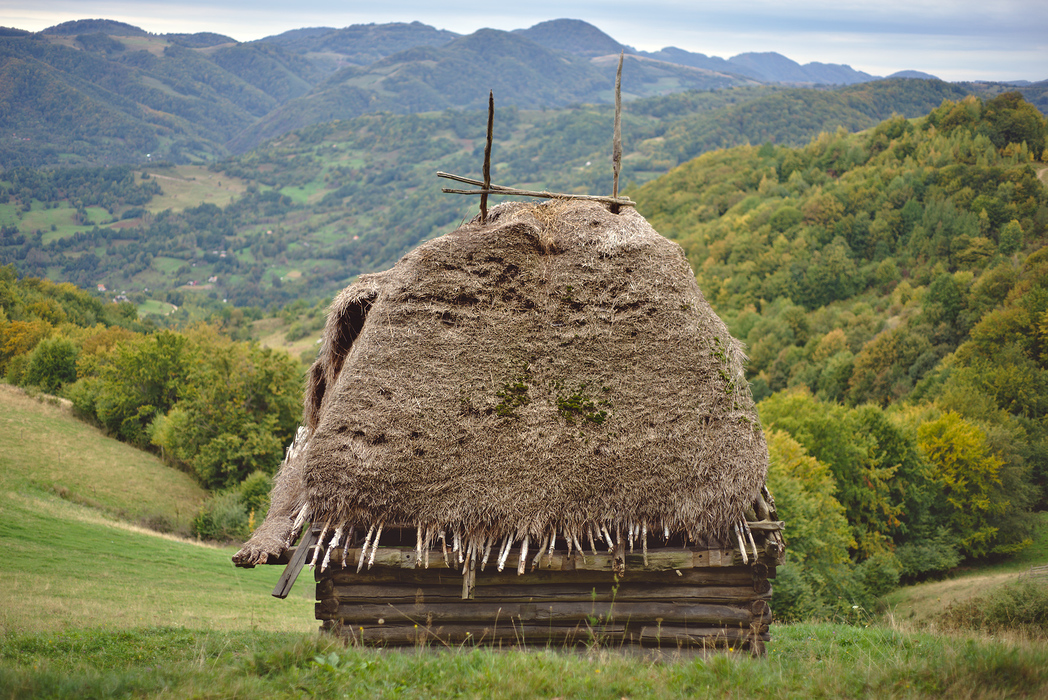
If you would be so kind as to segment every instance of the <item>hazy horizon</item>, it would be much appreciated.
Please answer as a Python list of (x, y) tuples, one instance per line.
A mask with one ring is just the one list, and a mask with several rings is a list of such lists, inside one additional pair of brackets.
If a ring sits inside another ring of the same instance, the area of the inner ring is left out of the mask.
[(272, 0), (185, 0), (142, 2), (111, 0), (87, 3), (76, 0), (44, 0), (31, 4), (0, 0), (0, 25), (36, 31), (71, 20), (101, 18), (125, 22), (154, 33), (217, 32), (245, 42), (299, 28), (416, 21), (464, 35), (486, 27), (505, 30), (524, 29), (549, 19), (576, 18), (594, 25), (619, 42), (640, 50), (655, 51), (670, 46), (723, 58), (750, 52), (776, 52), (802, 64), (813, 62), (845, 64), (878, 77), (905, 70), (924, 71), (946, 80), (1039, 81), (1048, 78), (1048, 3), (1020, 0), (989, 3), (971, 0), (903, 2), (892, 0), (873, 6), (852, 1), (805, 0), (787, 5), (766, 0), (687, 2), (680, 0), (654, 0), (643, 4), (618, 0), (566, 0), (556, 3), (540, 0), (523, 7), (493, 9), (473, 0), (453, 0), (438, 6), (413, 0), (396, 0), (364, 9), (348, 9), (344, 3), (322, 0), (296, 7)]

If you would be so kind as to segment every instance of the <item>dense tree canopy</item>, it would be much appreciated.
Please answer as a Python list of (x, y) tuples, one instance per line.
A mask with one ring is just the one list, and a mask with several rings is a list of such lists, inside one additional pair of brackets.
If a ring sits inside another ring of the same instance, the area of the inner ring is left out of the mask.
[[(975, 97), (945, 101), (923, 119), (894, 117), (861, 134), (824, 133), (803, 148), (742, 146), (706, 154), (631, 192), (654, 227), (683, 244), (702, 288), (735, 335), (747, 343), (751, 384), (766, 428), (783, 431), (834, 477), (832, 497), (849, 524), (849, 570), (868, 593), (901, 577), (911, 581), (952, 567), (963, 557), (1006, 556), (1029, 543), (1031, 509), (1045, 507), (1048, 476), (1048, 191), (1039, 177), (1045, 174), (1046, 120), (1017, 94), (1007, 93), (985, 101)], [(787, 591), (805, 591), (829, 605), (806, 561), (812, 547), (807, 534), (791, 540), (800, 572), (787, 573)], [(809, 511), (786, 500), (782, 517), (810, 521)], [(772, 441), (773, 457), (784, 445)]]

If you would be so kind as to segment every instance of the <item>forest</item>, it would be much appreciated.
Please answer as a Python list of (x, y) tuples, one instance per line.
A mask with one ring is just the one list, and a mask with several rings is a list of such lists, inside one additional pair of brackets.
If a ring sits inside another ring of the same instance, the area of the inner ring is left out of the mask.
[(684, 246), (701, 288), (735, 335), (746, 342), (750, 359), (748, 371), (775, 464), (770, 483), (786, 511), (807, 513), (791, 533), (790, 559), (800, 564), (776, 584), (780, 614), (806, 616), (863, 588), (872, 594), (952, 568), (961, 560), (1007, 556), (1027, 544), (1031, 512), (1044, 509), (1048, 471), (1048, 193), (1044, 186), (1046, 121), (1016, 93), (989, 99), (947, 100), (921, 120), (893, 117), (860, 134), (824, 133), (804, 147), (744, 146), (703, 155), (632, 193), (655, 228)]
[[(964, 562), (1006, 558), (1029, 545), (1034, 513), (1045, 509), (1048, 480), (1048, 192), (1042, 182), (1048, 163), (1048, 122), (1017, 92), (984, 99), (973, 95), (941, 99), (921, 117), (892, 116), (857, 133), (824, 131), (797, 146), (768, 143), (710, 151), (628, 190), (657, 231), (682, 244), (704, 293), (750, 354), (748, 373), (773, 458), (768, 482), (789, 527), (788, 561), (776, 581), (774, 609), (784, 619), (831, 616), (864, 605), (900, 584), (940, 576)], [(83, 418), (193, 474), (213, 494), (193, 522), (196, 535), (215, 539), (243, 537), (264, 511), (270, 480), (297, 425), (305, 361), (245, 340), (261, 311), (219, 304), (192, 323), (139, 315), (134, 304), (104, 302), (68, 282), (50, 281), (21, 268), (29, 254), (0, 270), (0, 370), (12, 384), (67, 397)], [(222, 164), (222, 175), (264, 183), (224, 209), (211, 205), (149, 216), (149, 226), (120, 233), (128, 251), (154, 256), (182, 237), (187, 249), (234, 249), (246, 223), (261, 210), (274, 220), (303, 209), (286, 189), (325, 178), (329, 188), (314, 199), (322, 206), (357, 197), (407, 169), (330, 163), (318, 154), (347, 147), (351, 139), (394, 142), (423, 159), (446, 155), (464, 172), (476, 154), (453, 141), (471, 138), (473, 124), (447, 113), (315, 126), (264, 150)], [(89, 172), (5, 173), (5, 192), (20, 204), (26, 187), (51, 197), (132, 210), (155, 196), (156, 178), (112, 169), (112, 178)], [(368, 265), (387, 265), (412, 238), (374, 234)], [(274, 252), (287, 239), (263, 234), (239, 244), (263, 257), (307, 249), (300, 240)], [(673, 140), (635, 112), (626, 122), (634, 134), (659, 134), (659, 149)], [(607, 111), (579, 107), (562, 125), (606, 122)], [(526, 169), (521, 152), (508, 147), (500, 156), (499, 175)], [(460, 214), (454, 203), (430, 210), (433, 228), (450, 226)], [(320, 308), (302, 298), (284, 309), (288, 317), (317, 317)], [(530, 114), (500, 114), (507, 129), (535, 124)], [(48, 255), (77, 244), (75, 236), (48, 243)], [(569, 136), (581, 158), (599, 145)], [(542, 158), (564, 158), (566, 145), (553, 141)], [(404, 208), (421, 202), (409, 187)], [(418, 123), (434, 126), (424, 140)], [(14, 248), (34, 250), (29, 237)]]

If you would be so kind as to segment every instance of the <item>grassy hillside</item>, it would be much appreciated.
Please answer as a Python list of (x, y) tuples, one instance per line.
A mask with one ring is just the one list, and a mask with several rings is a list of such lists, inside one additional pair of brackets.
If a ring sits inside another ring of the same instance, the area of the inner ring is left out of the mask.
[[(886, 616), (902, 624), (917, 628), (940, 627), (951, 627), (950, 621), (942, 619), (944, 611), (949, 608), (960, 608), (984, 597), (991, 596), (1026, 579), (1048, 587), (1048, 578), (1028, 579), (1032, 567), (1048, 565), (1048, 512), (1041, 512), (1031, 546), (1009, 560), (991, 565), (961, 567), (951, 576), (944, 580), (934, 580), (900, 588), (886, 595), (883, 604)], [(1044, 629), (1044, 635), (1048, 635), (1048, 629)]]
[(168, 529), (186, 528), (207, 494), (188, 474), (169, 468), (156, 457), (105, 436), (100, 430), (74, 417), (67, 402), (56, 404), (28, 397), (22, 390), (0, 383), (0, 485), (9, 493), (50, 493), (75, 503), (85, 504), (111, 517), (119, 517), (127, 521), (166, 525)]
[(67, 407), (33, 399), (6, 385), (0, 385), (0, 546), (7, 554), (0, 594), (0, 632), (7, 638), (15, 634), (83, 628), (122, 629), (155, 626), (232, 630), (270, 629), (307, 631), (312, 628), (311, 586), (306, 575), (288, 601), (277, 601), (268, 594), (280, 573), (280, 567), (261, 567), (255, 571), (236, 570), (229, 559), (235, 549), (209, 546), (146, 529), (138, 523), (177, 529), (196, 514), (205, 493), (188, 475), (164, 465), (156, 458), (110, 438), (71, 416)]
[(38, 490), (0, 491), (0, 543), (9, 558), (4, 567), (4, 585), (0, 591), (0, 632), (7, 635), (75, 628), (127, 629), (158, 626), (224, 630), (295, 630), (303, 632), (316, 628), (312, 618), (312, 585), (307, 571), (285, 602), (269, 595), (283, 567), (263, 567), (250, 571), (234, 568), (230, 559), (236, 548), (218, 548), (155, 533), (106, 517), (97, 510), (73, 504)]

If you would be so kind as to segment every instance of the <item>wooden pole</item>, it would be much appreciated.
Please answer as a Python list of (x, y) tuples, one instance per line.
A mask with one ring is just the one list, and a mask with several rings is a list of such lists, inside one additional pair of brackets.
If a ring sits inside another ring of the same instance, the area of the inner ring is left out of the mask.
[(486, 141), (483, 169), (483, 188), (485, 191), (481, 196), (480, 208), (482, 224), (486, 223), (487, 217), (487, 192), (490, 188), (491, 182), (490, 162), (493, 138), (493, 128), (494, 110), (493, 91), (489, 91), (488, 118), (487, 122)]
[[(615, 105), (613, 147), (613, 185), (612, 198), (617, 199), (622, 156), (621, 125), (621, 80), (624, 54), (624, 50), (620, 53), (615, 84)], [(612, 205), (612, 213), (618, 213), (618, 205)]]

